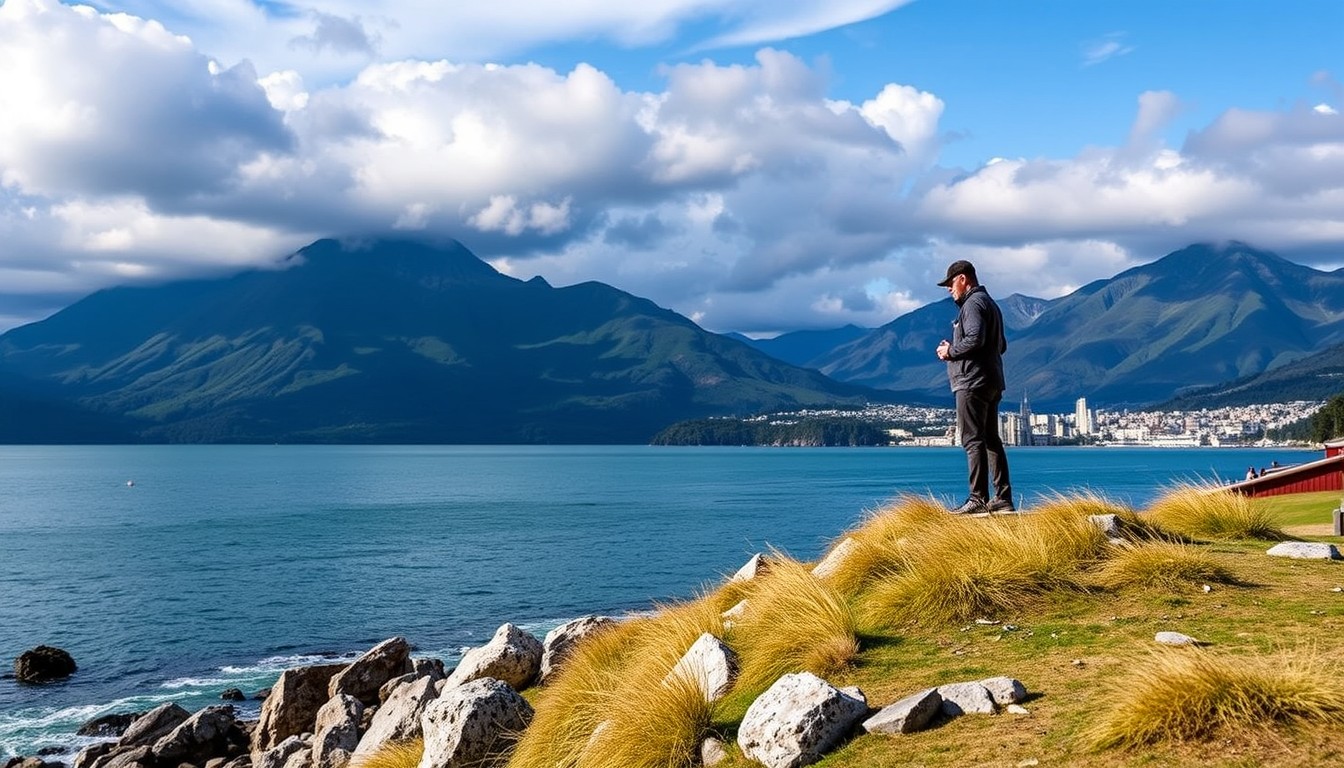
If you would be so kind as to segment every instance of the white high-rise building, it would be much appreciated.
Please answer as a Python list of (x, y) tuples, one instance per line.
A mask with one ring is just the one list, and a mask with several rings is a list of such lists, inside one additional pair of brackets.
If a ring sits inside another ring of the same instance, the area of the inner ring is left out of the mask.
[(1078, 435), (1089, 435), (1093, 433), (1093, 420), (1092, 413), (1087, 406), (1087, 402), (1085, 398), (1079, 398), (1075, 404), (1075, 429)]

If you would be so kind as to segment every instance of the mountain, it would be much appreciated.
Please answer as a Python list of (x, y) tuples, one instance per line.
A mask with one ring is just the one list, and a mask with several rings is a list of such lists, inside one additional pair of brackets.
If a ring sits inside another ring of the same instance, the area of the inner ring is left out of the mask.
[[(1025, 395), (1040, 406), (1065, 406), (1081, 395), (1102, 406), (1139, 405), (1165, 400), (1181, 393), (1272, 370), (1344, 341), (1344, 271), (1324, 272), (1290, 262), (1274, 254), (1236, 243), (1193, 245), (1107, 279), (1096, 281), (1062, 298), (1046, 301), (1014, 297), (1002, 300), (1010, 348), (1005, 356), (1009, 400)], [(956, 312), (950, 299), (914, 311), (828, 354), (819, 369), (833, 378), (888, 389), (946, 392), (942, 365), (932, 358), (932, 348)]]
[(707, 332), (676, 313), (598, 282), (555, 288), (538, 277), (525, 282), (501, 274), (456, 243), (436, 245), (404, 241), (376, 241), (354, 246), (323, 239), (301, 250), (273, 269), (247, 271), (233, 277), (101, 290), (47, 319), (0, 334), (0, 372), (32, 383), (68, 404), (116, 422), (132, 420), (136, 439), (177, 442), (396, 442), (423, 443), (644, 442), (664, 426), (683, 419), (820, 405), (891, 401), (892, 397), (777, 361), (745, 344)]
[(754, 339), (738, 334), (732, 335), (777, 359), (795, 365), (806, 367), (817, 367), (812, 364), (815, 359), (844, 344), (867, 335), (872, 329), (849, 324), (839, 328), (822, 330), (805, 330), (789, 332), (767, 339)]
[(1289, 402), (1303, 400), (1326, 400), (1344, 393), (1344, 344), (1334, 346), (1274, 369), (1207, 388), (1186, 393), (1156, 407), (1166, 410), (1193, 410), (1275, 402)]

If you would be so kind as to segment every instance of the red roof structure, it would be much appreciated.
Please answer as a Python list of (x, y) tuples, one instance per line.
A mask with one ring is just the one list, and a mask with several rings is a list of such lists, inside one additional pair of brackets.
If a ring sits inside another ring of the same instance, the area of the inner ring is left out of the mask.
[(1315, 461), (1281, 467), (1269, 467), (1260, 476), (1233, 483), (1227, 489), (1247, 496), (1256, 497), (1327, 491), (1344, 491), (1344, 438), (1325, 442), (1325, 457)]

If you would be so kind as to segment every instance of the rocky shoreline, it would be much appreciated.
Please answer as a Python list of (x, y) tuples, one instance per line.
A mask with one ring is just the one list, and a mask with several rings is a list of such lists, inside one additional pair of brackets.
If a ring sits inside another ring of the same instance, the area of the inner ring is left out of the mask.
[[(111, 715), (86, 723), (80, 733), (108, 739), (84, 748), (69, 761), (70, 768), (349, 768), (399, 742), (423, 739), (424, 749), (418, 768), (458, 768), (503, 764), (534, 716), (533, 707), (519, 692), (548, 682), (580, 640), (621, 620), (594, 614), (564, 623), (540, 639), (510, 623), (500, 626), (488, 644), (469, 650), (451, 671), (436, 659), (412, 659), (408, 640), (396, 636), (377, 644), (351, 663), (302, 666), (285, 670), (265, 696), (257, 720), (243, 720), (231, 704), (210, 706), (192, 713), (171, 702), (146, 712)], [(873, 708), (859, 688), (839, 689), (811, 673), (784, 674), (751, 704), (737, 732), (737, 743), (744, 756), (771, 768), (793, 768), (815, 762), (854, 733), (908, 733), (927, 727), (935, 718), (1004, 711), (1024, 714), (1025, 687), (1013, 678), (999, 677), (914, 692), (882, 708)], [(735, 653), (718, 638), (707, 633), (694, 643), (667, 677), (681, 676), (699, 687), (708, 702), (729, 692), (738, 673)], [(0, 768), (60, 768), (66, 764), (42, 755), (9, 758)], [(724, 743), (710, 736), (700, 747), (699, 762), (711, 766), (725, 759)], [(768, 568), (768, 562), (757, 554), (732, 578), (747, 581)], [(846, 550), (840, 545), (813, 570), (823, 575)], [(235, 688), (221, 695), (230, 701), (244, 698)], [(729, 618), (750, 608), (740, 604), (724, 614)]]

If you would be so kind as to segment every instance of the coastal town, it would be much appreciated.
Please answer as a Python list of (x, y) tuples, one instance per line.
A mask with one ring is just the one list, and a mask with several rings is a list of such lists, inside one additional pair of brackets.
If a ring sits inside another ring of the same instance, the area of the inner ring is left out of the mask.
[[(1035, 413), (1025, 398), (1017, 410), (1000, 413), (1000, 433), (1006, 445), (1023, 446), (1078, 445), (1173, 447), (1235, 447), (1288, 444), (1270, 440), (1268, 432), (1312, 416), (1325, 405), (1323, 401), (1299, 401), (1184, 411), (1091, 408), (1085, 398), (1078, 398), (1071, 413)], [(866, 422), (901, 425), (887, 428), (891, 446), (941, 446), (957, 444), (954, 409), (904, 405), (873, 405), (861, 410), (817, 409), (773, 413), (748, 420), (787, 425), (808, 419), (858, 419)]]

